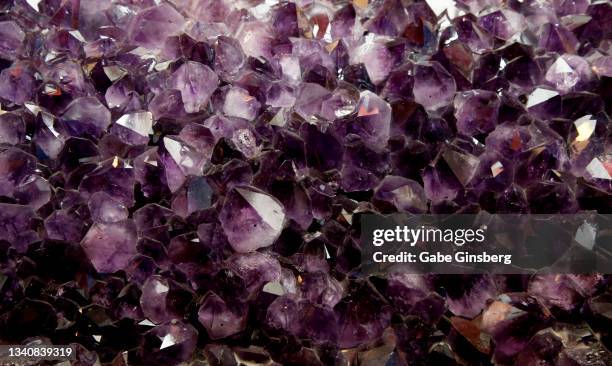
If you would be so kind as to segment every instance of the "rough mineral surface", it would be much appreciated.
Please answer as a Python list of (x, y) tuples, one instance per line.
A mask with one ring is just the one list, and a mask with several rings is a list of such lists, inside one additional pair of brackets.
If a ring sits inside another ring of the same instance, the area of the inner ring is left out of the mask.
[(77, 356), (61, 366), (193, 365), (493, 365), (612, 366), (612, 289), (609, 275), (364, 275), (360, 270), (360, 216), (365, 213), (569, 213), (612, 210), (612, 5), (606, 0), (345, 0), (324, 1), (230, 0), (8, 0), (0, 4), (0, 344), (74, 344)]

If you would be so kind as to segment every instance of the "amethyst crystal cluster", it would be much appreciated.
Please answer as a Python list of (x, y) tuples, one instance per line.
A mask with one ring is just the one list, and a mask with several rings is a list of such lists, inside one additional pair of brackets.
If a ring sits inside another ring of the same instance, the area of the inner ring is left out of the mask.
[(609, 214), (612, 207), (612, 145), (610, 115), (612, 111), (612, 5), (603, 0), (358, 0), (348, 1), (172, 0), (7, 0), (0, 3), (0, 342), (10, 344), (75, 344), (78, 358), (71, 365), (510, 365), (611, 366), (612, 290), (606, 275), (456, 276), (399, 274), (372, 276), (360, 275), (359, 216), (370, 212), (447, 213), (572, 213), (587, 209)]

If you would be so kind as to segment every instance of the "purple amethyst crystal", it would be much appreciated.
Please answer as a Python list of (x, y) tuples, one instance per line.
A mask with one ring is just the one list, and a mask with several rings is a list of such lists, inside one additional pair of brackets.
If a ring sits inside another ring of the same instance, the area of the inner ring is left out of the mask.
[(553, 86), (560, 92), (564, 94), (574, 90), (579, 90), (585, 86), (590, 80), (592, 77), (591, 66), (583, 59), (577, 55), (564, 54), (558, 58), (549, 68), (545, 75), (545, 80)]
[(0, 74), (0, 98), (1, 98), (16, 104), (22, 104), (32, 98), (36, 85), (36, 81), (27, 65), (15, 63), (9, 68), (4, 68)]
[(171, 76), (168, 81), (168, 87), (179, 90), (186, 113), (195, 113), (205, 108), (210, 97), (216, 88), (219, 80), (216, 74), (207, 66), (197, 62), (189, 61), (176, 70)]
[(61, 118), (67, 129), (75, 136), (100, 136), (111, 123), (111, 115), (107, 108), (96, 98), (92, 97), (83, 97), (75, 100), (67, 106), (62, 114)]
[(272, 245), (282, 230), (285, 222), (285, 210), (278, 200), (262, 191), (252, 187), (244, 186), (235, 187), (230, 191), (225, 199), (219, 218), (225, 233), (234, 250), (238, 252), (248, 252)]
[(381, 182), (375, 191), (373, 200), (383, 209), (388, 209), (393, 208), (401, 212), (406, 212), (421, 213), (427, 211), (427, 202), (424, 189), (419, 183), (409, 179), (397, 176), (386, 176)]
[(0, 45), (0, 57), (7, 59), (15, 59), (18, 54), (20, 53), (22, 45), (25, 39), (25, 34), (18, 24), (13, 21), (8, 20), (6, 21), (0, 21), (0, 38), (2, 39), (2, 43)]
[(17, 250), (23, 253), (28, 246), (28, 245), (38, 240), (36, 232), (32, 229), (35, 229), (35, 218), (33, 210), (29, 206), (8, 204), (2, 203), (0, 206), (2, 208), (0, 216), (0, 239), (6, 241)]
[(490, 132), (496, 127), (500, 102), (498, 97), (495, 93), (483, 90), (473, 90), (469, 92), (458, 93), (454, 101), (455, 115), (457, 122), (457, 130), (464, 135), (469, 136)]
[(97, 271), (102, 272), (114, 272), (125, 268), (136, 253), (136, 241), (137, 237), (135, 224), (131, 220), (109, 223), (94, 223), (80, 243), (87, 256)]
[(113, 197), (104, 192), (97, 192), (90, 196), (88, 204), (91, 216), (94, 222), (105, 223), (110, 223), (122, 221), (128, 218), (128, 212), (126, 207), (119, 202), (115, 201)]
[(415, 101), (423, 105), (428, 110), (435, 110), (447, 106), (452, 100), (457, 89), (455, 80), (439, 63), (435, 62), (414, 65), (414, 87), (413, 91)]
[[(610, 274), (411, 274), (412, 266), (394, 262), (390, 271), (369, 272), (363, 260), (369, 245), (361, 240), (367, 215), (406, 216), (437, 214), (474, 214), (486, 221), (490, 214), (606, 214), (612, 206), (612, 153), (610, 116), (612, 112), (612, 5), (604, 0), (311, 1), (149, 0), (18, 0), (0, 2), (0, 236), (0, 344), (29, 345), (73, 344), (76, 365), (455, 365), (602, 366), (611, 364)], [(605, 256), (606, 232), (585, 224), (574, 237), (577, 244), (588, 245), (591, 228), (604, 236), (601, 253)], [(502, 244), (507, 238), (488, 232)]]
[(192, 358), (197, 346), (198, 331), (191, 325), (180, 321), (175, 320), (159, 325), (144, 334), (144, 341), (141, 350), (143, 359), (147, 364), (159, 362), (170, 365), (177, 365)]
[(162, 3), (159, 5), (140, 10), (131, 20), (127, 33), (134, 44), (150, 49), (161, 48), (164, 44), (166, 37), (176, 34), (181, 30), (185, 22), (184, 18), (173, 6), (168, 3)]
[(239, 302), (235, 302), (228, 303), (222, 300), (219, 296), (210, 291), (204, 298), (203, 302), (198, 311), (198, 320), (205, 328), (210, 338), (215, 339), (224, 338), (235, 334), (241, 331), (246, 327), (246, 323), (248, 310), (245, 304)]

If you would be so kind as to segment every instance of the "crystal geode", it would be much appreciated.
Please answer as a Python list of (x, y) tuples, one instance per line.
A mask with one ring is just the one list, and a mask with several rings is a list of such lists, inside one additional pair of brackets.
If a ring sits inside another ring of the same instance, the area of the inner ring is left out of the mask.
[(544, 214), (609, 213), (612, 205), (612, 5), (606, 0), (418, 0), (288, 1), (182, 0), (178, 1), (17, 0), (1, 2), (0, 37), (0, 344), (74, 344), (75, 365), (507, 365), (610, 366), (612, 290), (609, 274), (455, 275), (394, 273), (367, 275), (361, 271), (361, 222), (363, 214), (540, 213)]

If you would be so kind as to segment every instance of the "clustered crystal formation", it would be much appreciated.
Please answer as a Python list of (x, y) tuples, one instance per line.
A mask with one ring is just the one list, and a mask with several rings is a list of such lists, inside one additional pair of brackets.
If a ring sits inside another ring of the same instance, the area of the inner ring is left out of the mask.
[(398, 273), (368, 277), (360, 273), (359, 217), (365, 213), (573, 213), (585, 210), (609, 213), (612, 207), (612, 147), (610, 116), (612, 105), (612, 7), (608, 0), (358, 0), (348, 1), (206, 0), (7, 0), (0, 2), (0, 342), (7, 344), (74, 344), (78, 359), (60, 365), (391, 365), (508, 365), (611, 366), (612, 289), (607, 275), (414, 275)]

